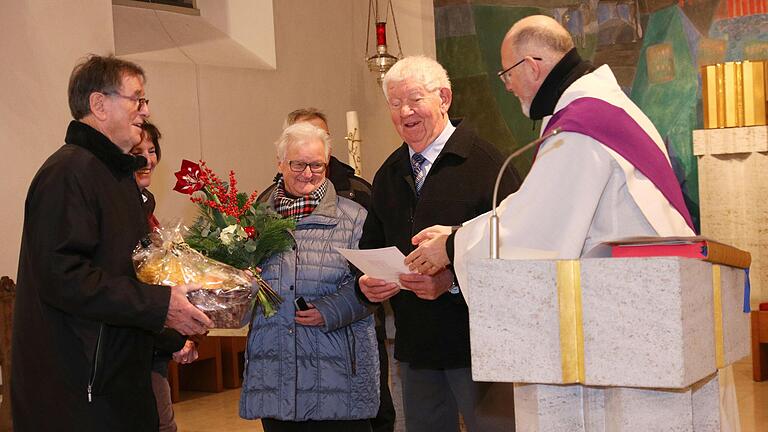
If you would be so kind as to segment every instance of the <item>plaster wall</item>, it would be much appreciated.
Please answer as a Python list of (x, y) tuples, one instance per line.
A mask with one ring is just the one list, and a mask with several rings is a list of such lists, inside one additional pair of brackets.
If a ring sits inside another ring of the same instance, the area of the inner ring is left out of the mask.
[[(400, 143), (389, 118), (389, 112), (379, 86), (364, 62), (367, 2), (351, 0), (325, 0), (321, 2), (282, 0), (273, 2), (276, 70), (268, 70), (202, 65), (189, 61), (136, 60), (147, 71), (147, 96), (151, 101), (151, 116), (163, 134), (163, 159), (158, 167), (151, 189), (158, 199), (157, 216), (164, 221), (180, 216), (191, 222), (195, 207), (183, 196), (171, 191), (181, 159), (204, 159), (221, 175), (235, 169), (241, 190), (265, 189), (276, 171), (273, 143), (278, 136), (286, 113), (300, 106), (315, 106), (327, 112), (337, 157), (346, 161), (345, 111), (358, 110), (363, 141), (362, 154), (363, 176), (370, 181), (381, 163)], [(0, 237), (3, 241), (0, 257), (0, 274), (16, 277), (25, 196), (29, 183), (42, 162), (63, 143), (66, 126), (70, 120), (66, 92), (68, 78), (73, 66), (87, 53), (106, 55), (114, 51), (112, 4), (107, 0), (73, 0), (65, 2), (31, 1), (0, 3), (0, 52), (6, 67), (0, 68), (0, 144), (4, 157), (0, 158), (0, 168), (5, 175), (0, 190)], [(430, 0), (393, 1), (404, 54), (435, 55), (433, 6)], [(393, 31), (389, 40), (391, 50), (397, 50)], [(136, 38), (143, 36), (139, 27)]]

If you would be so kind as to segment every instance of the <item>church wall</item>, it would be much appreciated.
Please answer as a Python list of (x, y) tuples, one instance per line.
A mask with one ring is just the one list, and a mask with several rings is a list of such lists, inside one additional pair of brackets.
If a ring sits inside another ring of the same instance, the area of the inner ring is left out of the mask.
[[(277, 69), (261, 70), (157, 61), (138, 61), (147, 73), (147, 96), (151, 101), (152, 119), (162, 131), (163, 159), (157, 169), (151, 189), (158, 198), (157, 214), (162, 221), (180, 216), (190, 223), (195, 208), (185, 197), (171, 191), (181, 159), (204, 159), (222, 176), (235, 169), (241, 190), (265, 189), (276, 171), (273, 142), (278, 138), (285, 113), (302, 106), (315, 106), (327, 112), (337, 157), (346, 161), (345, 112), (357, 110), (363, 135), (362, 154), (363, 176), (371, 181), (378, 166), (401, 142), (392, 128), (388, 110), (374, 75), (367, 70), (364, 58), (367, 3), (355, 0), (325, 0), (321, 2), (282, 0), (273, 2)], [(0, 274), (16, 276), (23, 217), (23, 204), (28, 186), (40, 164), (62, 144), (67, 123), (71, 120), (66, 97), (67, 80), (73, 66), (87, 53), (106, 54), (114, 51), (111, 1), (105, 0), (77, 0), (62, 2), (34, 0), (25, 2), (2, 2), (0, 9), (0, 53), (5, 67), (0, 68), (0, 132), (3, 154), (0, 165), (5, 176), (0, 189), (0, 238), (4, 238), (0, 264)], [(404, 54), (435, 54), (432, 1), (395, 0), (394, 6)], [(390, 23), (389, 49), (397, 55), (397, 42)]]

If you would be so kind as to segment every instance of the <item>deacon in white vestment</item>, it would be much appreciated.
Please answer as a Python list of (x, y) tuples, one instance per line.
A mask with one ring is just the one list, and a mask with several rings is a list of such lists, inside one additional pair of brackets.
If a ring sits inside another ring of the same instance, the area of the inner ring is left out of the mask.
[[(508, 196), (498, 206), (501, 258), (535, 259), (542, 258), (577, 259), (602, 242), (630, 236), (695, 236), (693, 225), (674, 174), (662, 139), (652, 123), (622, 91), (609, 67), (605, 65), (596, 69), (580, 58), (567, 31), (550, 17), (530, 16), (517, 22), (506, 35), (501, 48), (502, 71), (498, 74), (507, 89), (519, 98), (524, 113), (533, 120), (542, 120), (542, 135), (555, 127), (561, 127), (562, 132), (546, 140), (540, 145), (530, 172), (517, 192)], [(431, 274), (452, 263), (462, 293), (468, 304), (472, 287), (467, 284), (467, 264), (474, 257), (490, 257), (489, 212), (466, 222), (458, 229), (442, 226), (426, 228), (411, 240), (420, 246), (405, 259), (412, 270)], [(727, 368), (720, 371), (722, 431), (740, 431), (732, 371)]]
[[(693, 228), (686, 222), (687, 210), (683, 205), (685, 216), (673, 206), (654, 183), (633, 164), (616, 151), (588, 134), (565, 131), (543, 142), (530, 172), (519, 191), (503, 200), (499, 205), (501, 258), (524, 257), (523, 249), (553, 251), (559, 259), (577, 259), (599, 243), (624, 237), (644, 235), (675, 236), (694, 236)], [(675, 178), (662, 140), (650, 121), (622, 91), (608, 66), (604, 66), (579, 78), (565, 90), (555, 106), (556, 113), (577, 99), (588, 96), (621, 108), (654, 142), (670, 177)], [(460, 286), (464, 287), (466, 262), (471, 257), (487, 257), (489, 253), (489, 212), (465, 224), (455, 234), (454, 263)], [(546, 131), (550, 116), (543, 118), (542, 132)], [(622, 121), (605, 117), (604, 122)], [(617, 140), (630, 138), (618, 135)], [(624, 145), (633, 145), (625, 140)]]
[[(607, 65), (596, 69), (580, 58), (567, 31), (551, 18), (533, 15), (520, 21), (505, 36), (501, 51), (504, 70), (498, 73), (507, 88), (519, 98), (525, 114), (535, 120), (542, 120), (542, 134), (553, 127), (560, 127), (564, 131), (548, 139), (538, 149), (534, 164), (519, 190), (502, 201), (499, 206), (501, 258), (537, 258), (543, 256), (535, 251), (554, 258), (569, 259), (579, 258), (602, 241), (637, 235), (682, 236), (694, 235), (691, 220), (675, 177), (662, 139), (651, 122), (623, 92)], [(488, 257), (490, 248), (489, 212), (467, 222), (450, 236), (448, 227), (430, 227), (414, 237), (414, 243), (421, 243), (420, 247), (408, 256), (407, 263), (415, 270), (430, 274), (452, 262), (464, 297), (472, 293), (466, 282), (466, 264), (471, 257)]]

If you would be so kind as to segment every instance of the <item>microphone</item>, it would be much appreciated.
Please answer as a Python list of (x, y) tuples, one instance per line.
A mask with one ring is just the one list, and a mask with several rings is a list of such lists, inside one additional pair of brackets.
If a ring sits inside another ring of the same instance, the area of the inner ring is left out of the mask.
[(507, 166), (512, 160), (532, 147), (561, 132), (563, 132), (559, 127), (552, 130), (522, 147), (508, 156), (502, 165), (497, 177), (494, 188), (493, 194), (492, 213), (490, 219), (490, 259), (499, 259), (500, 244), (499, 233), (499, 219), (497, 215), (497, 199), (500, 182)]

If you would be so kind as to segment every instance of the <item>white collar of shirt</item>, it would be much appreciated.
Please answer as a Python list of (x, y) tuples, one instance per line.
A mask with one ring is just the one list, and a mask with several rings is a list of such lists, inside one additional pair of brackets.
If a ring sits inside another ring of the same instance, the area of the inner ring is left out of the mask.
[[(422, 167), (425, 171), (425, 176), (428, 175), (430, 169), (447, 142), (456, 129), (456, 127), (448, 120), (442, 132), (436, 139), (421, 152), (421, 155), (425, 157), (425, 161), (422, 165)], [(409, 156), (411, 157), (416, 153), (409, 147)]]

